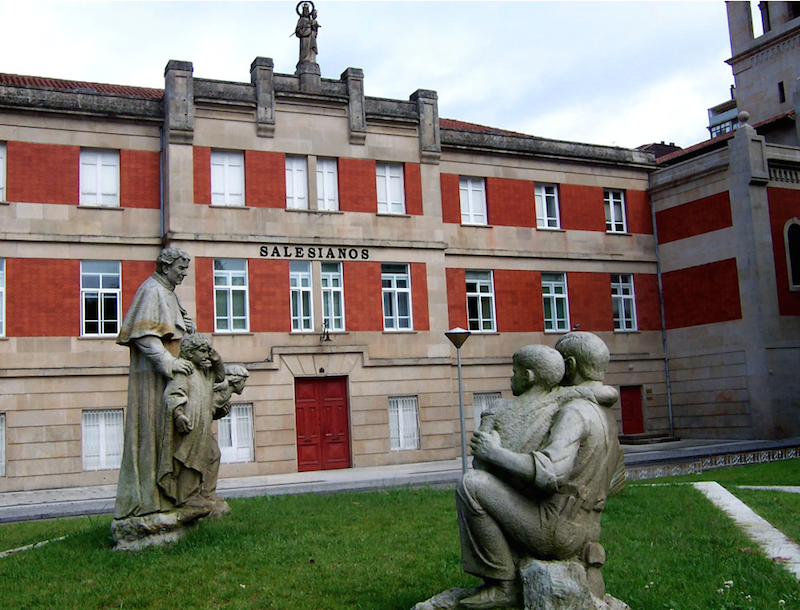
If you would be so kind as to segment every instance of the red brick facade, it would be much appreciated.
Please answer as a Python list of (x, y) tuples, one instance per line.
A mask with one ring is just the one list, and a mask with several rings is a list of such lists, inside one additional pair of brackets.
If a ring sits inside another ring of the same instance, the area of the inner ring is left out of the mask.
[(503, 270), (495, 270), (493, 274), (495, 295), (495, 305), (497, 320), (497, 328), (499, 332), (540, 332), (544, 330), (542, 297), (541, 288), (541, 273), (537, 271)]
[(122, 285), (122, 316), (128, 311), (136, 292), (141, 283), (153, 274), (156, 270), (156, 265), (155, 261), (121, 261)]
[(467, 328), (466, 288), (465, 269), (449, 268), (446, 271), (447, 299), (448, 309), (449, 328), (457, 328), (455, 327)]
[(159, 152), (149, 151), (120, 150), (120, 206), (124, 208), (137, 208), (160, 209), (161, 205), (161, 156)]
[(657, 212), (656, 221), (659, 243), (663, 244), (722, 229), (732, 226), (732, 216), (729, 191), (725, 191), (720, 193)]
[(80, 147), (11, 141), (6, 143), (7, 151), (7, 189), (6, 200), (15, 202), (78, 205), (79, 195)]
[(629, 233), (640, 234), (653, 234), (652, 214), (649, 196), (646, 191), (632, 190), (625, 191), (625, 205), (627, 220), (627, 229)]
[(376, 161), (372, 160), (344, 158), (338, 159), (339, 205), (341, 211), (373, 213), (377, 213)]
[(604, 189), (600, 187), (562, 184), (559, 187), (559, 201), (561, 217), (561, 228), (567, 230), (575, 230), (606, 231), (604, 204)]
[(289, 277), (289, 260), (275, 260), (249, 259), (248, 264), (248, 282), (250, 317), (250, 332), (291, 332), (290, 284)]
[(282, 209), (286, 207), (286, 165), (285, 154), (268, 152), (247, 150), (244, 154), (245, 174), (245, 204), (250, 207), (261, 207)]
[(214, 299), (213, 276), (213, 259), (204, 257), (195, 257), (192, 262), (194, 266), (195, 280), (196, 315), (197, 317), (195, 321), (199, 332), (210, 333), (214, 332)]
[(422, 215), (423, 211), (421, 173), (420, 164), (414, 163), (404, 163), (404, 183), (405, 197), (406, 213), (410, 215)]
[(80, 261), (65, 259), (14, 259), (6, 259), (6, 336), (11, 337), (67, 337), (80, 335)]
[(346, 329), (350, 331), (378, 331), (383, 330), (382, 295), (381, 284), (381, 263), (369, 261), (344, 261), (342, 265), (345, 300)]
[(610, 275), (606, 273), (580, 272), (568, 272), (567, 277), (567, 284), (569, 308), (570, 313), (569, 320), (572, 327), (580, 324), (580, 330), (591, 332), (614, 331)]
[(442, 213), (443, 221), (447, 223), (453, 223), (460, 224), (461, 220), (459, 182), (459, 175), (447, 174), (440, 174), (441, 197)]
[(800, 219), (800, 191), (773, 187), (768, 187), (767, 192), (777, 287), (779, 311), (780, 315), (787, 316), (793, 316), (800, 315), (800, 292), (792, 292), (789, 288), (790, 284), (787, 260), (787, 248), (785, 233), (786, 223), (793, 218)]
[(536, 226), (534, 190), (534, 183), (529, 181), (495, 178), (486, 178), (486, 191), (488, 222), (493, 225), (527, 227), (532, 227)]
[(662, 277), (665, 321), (666, 329), (672, 329), (741, 319), (742, 315), (736, 258), (664, 273)]
[(421, 331), (425, 331), (429, 330), (429, 316), (426, 263), (411, 263), (410, 266), (412, 297), (412, 306), (413, 324), (414, 330)]
[(634, 289), (637, 320), (637, 326), (639, 331), (661, 330), (661, 311), (658, 284), (658, 276), (655, 274), (634, 274)]
[(198, 204), (205, 204), (210, 205), (211, 201), (211, 148), (194, 146), (193, 149), (193, 168), (194, 202)]

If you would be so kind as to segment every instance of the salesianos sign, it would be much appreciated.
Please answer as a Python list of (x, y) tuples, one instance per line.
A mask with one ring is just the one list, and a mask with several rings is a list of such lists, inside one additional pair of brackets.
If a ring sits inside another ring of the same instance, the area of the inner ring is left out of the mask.
[(369, 248), (309, 246), (263, 245), (260, 248), (260, 256), (264, 258), (299, 259), (319, 259), (342, 260), (369, 260), (370, 256)]

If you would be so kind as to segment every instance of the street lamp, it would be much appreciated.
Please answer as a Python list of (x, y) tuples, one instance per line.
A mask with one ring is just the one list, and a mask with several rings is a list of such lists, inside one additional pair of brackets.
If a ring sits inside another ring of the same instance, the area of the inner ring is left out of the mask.
[(463, 393), (462, 372), (460, 350), (462, 346), (471, 334), (471, 332), (460, 327), (456, 327), (444, 333), (446, 336), (456, 348), (457, 352), (458, 383), (459, 387), (460, 430), (461, 434), (462, 460), (462, 471), (465, 475), (467, 471), (467, 462), (466, 441), (465, 422), (463, 402)]

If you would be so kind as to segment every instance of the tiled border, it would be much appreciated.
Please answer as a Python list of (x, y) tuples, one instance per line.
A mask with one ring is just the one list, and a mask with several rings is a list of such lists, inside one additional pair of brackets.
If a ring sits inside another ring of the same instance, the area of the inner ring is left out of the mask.
[(688, 461), (665, 465), (644, 467), (634, 467), (626, 469), (626, 479), (633, 481), (688, 474), (696, 474), (704, 471), (728, 467), (759, 463), (764, 463), (798, 458), (800, 454), (800, 447), (785, 448), (747, 452), (740, 452), (701, 458), (695, 458)]

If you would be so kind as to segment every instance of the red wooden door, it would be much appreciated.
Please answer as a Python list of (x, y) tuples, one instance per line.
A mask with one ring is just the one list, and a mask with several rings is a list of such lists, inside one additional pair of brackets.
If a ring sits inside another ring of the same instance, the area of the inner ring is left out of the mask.
[(623, 434), (638, 434), (644, 432), (642, 401), (642, 386), (620, 386), (620, 402), (622, 414), (622, 430)]
[(296, 379), (295, 389), (298, 459), (298, 471), (305, 471), (350, 468), (349, 431), (347, 396), (347, 386), (345, 377), (312, 379)]

